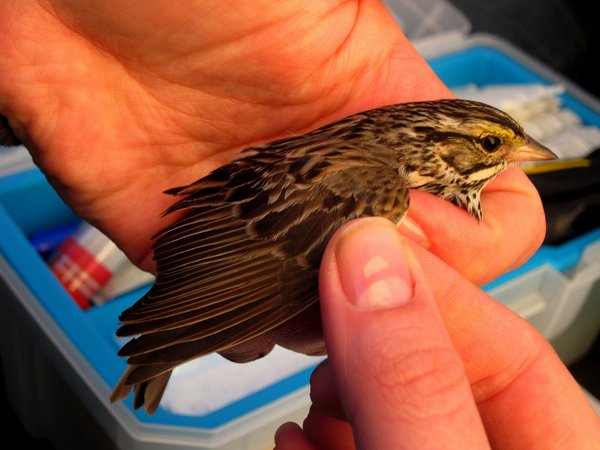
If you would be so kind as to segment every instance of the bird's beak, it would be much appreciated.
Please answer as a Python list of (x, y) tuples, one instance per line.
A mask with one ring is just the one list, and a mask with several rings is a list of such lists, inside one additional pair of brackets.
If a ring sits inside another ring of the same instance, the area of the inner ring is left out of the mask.
[(508, 160), (515, 162), (540, 161), (558, 159), (558, 156), (548, 148), (529, 136), (527, 135), (528, 143), (522, 146), (517, 148), (509, 155)]

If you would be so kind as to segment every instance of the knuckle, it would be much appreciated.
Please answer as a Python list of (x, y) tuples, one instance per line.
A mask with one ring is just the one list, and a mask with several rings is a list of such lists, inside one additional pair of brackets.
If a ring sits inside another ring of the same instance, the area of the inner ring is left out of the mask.
[[(510, 357), (501, 357), (493, 352), (489, 353), (488, 360), (481, 358), (479, 370), (472, 375), (471, 387), (476, 403), (484, 402), (500, 394), (509, 388), (515, 382), (546, 359), (555, 355), (550, 343), (532, 326), (528, 324), (520, 329), (518, 335), (518, 351), (512, 352)], [(501, 352), (501, 356), (506, 355)]]

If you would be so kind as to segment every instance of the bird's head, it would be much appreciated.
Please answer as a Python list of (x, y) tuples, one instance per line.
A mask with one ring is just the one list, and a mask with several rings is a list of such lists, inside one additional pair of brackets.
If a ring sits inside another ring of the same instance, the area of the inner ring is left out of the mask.
[(438, 102), (438, 107), (431, 117), (436, 123), (427, 134), (427, 141), (433, 143), (433, 148), (438, 157), (447, 164), (449, 169), (464, 177), (468, 180), (483, 179), (497, 171), (498, 173), (511, 164), (529, 161), (556, 159), (556, 154), (526, 134), (522, 127), (505, 112), (486, 104), (465, 100), (448, 100)]
[(468, 100), (453, 99), (401, 105), (404, 121), (403, 132), (408, 138), (399, 136), (398, 147), (399, 170), (404, 170), (411, 187), (420, 188), (453, 201), (478, 216), (481, 212), (472, 210), (478, 203), (479, 193), (486, 184), (509, 166), (520, 162), (556, 159), (556, 154), (526, 134), (522, 127), (506, 113), (490, 105)]

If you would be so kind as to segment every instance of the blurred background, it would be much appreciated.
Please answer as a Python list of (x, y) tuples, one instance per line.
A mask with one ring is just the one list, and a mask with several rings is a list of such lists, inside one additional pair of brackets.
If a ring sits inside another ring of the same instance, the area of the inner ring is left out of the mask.
[(581, 87), (600, 98), (600, 80), (597, 62), (600, 54), (600, 37), (598, 32), (597, 17), (593, 2), (578, 0), (448, 0), (469, 18), (472, 33), (481, 32), (490, 33), (508, 40), (535, 58), (543, 62), (572, 80)]

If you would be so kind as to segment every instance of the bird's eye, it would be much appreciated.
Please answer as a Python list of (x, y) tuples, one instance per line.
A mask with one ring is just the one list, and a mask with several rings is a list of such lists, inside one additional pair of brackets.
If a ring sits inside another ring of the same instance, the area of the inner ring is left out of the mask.
[(501, 140), (497, 136), (491, 135), (486, 135), (488, 136), (484, 136), (481, 140), (481, 144), (484, 150), (488, 152), (493, 152), (499, 149), (499, 148), (501, 144)]

